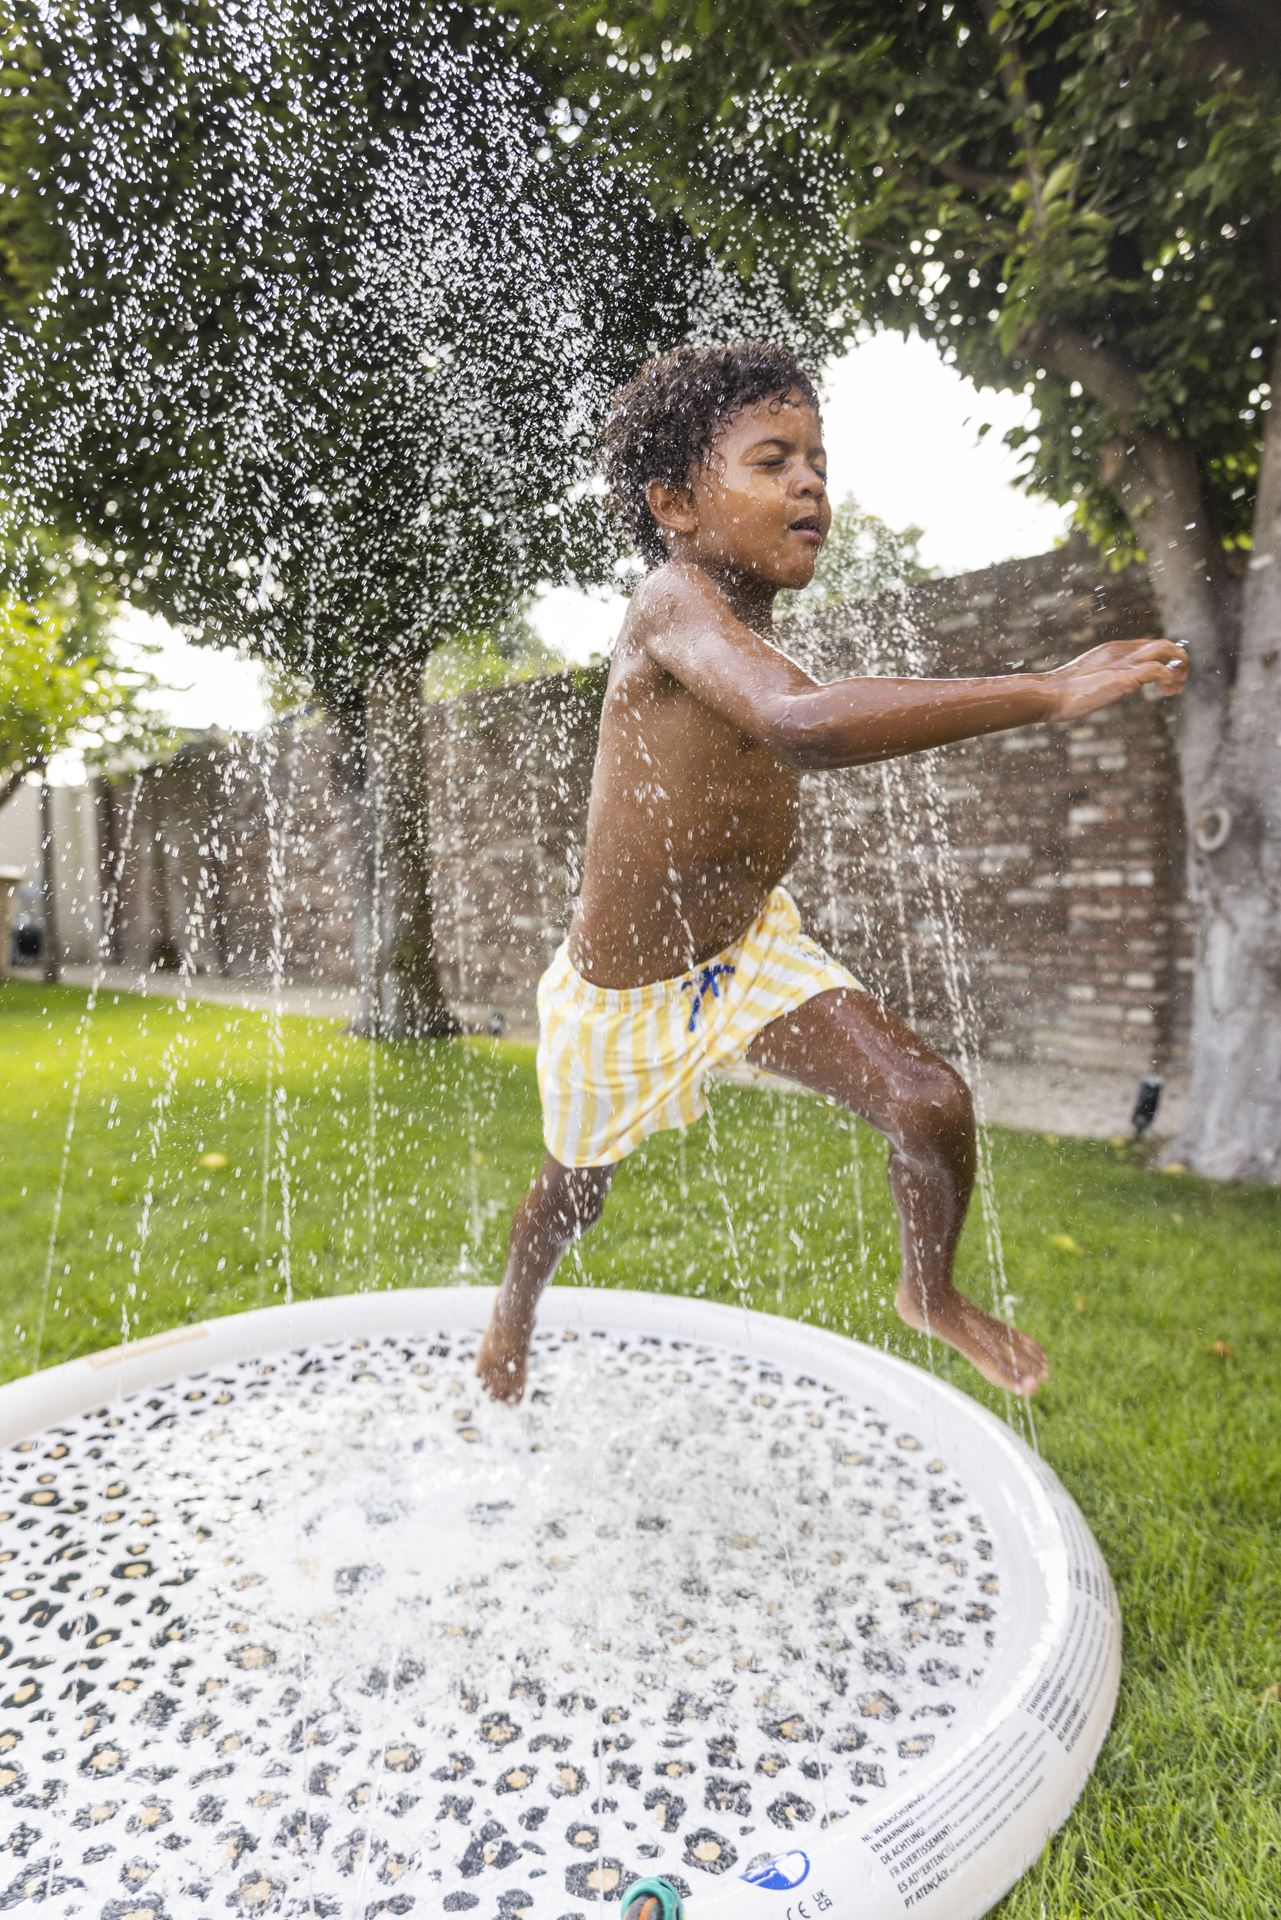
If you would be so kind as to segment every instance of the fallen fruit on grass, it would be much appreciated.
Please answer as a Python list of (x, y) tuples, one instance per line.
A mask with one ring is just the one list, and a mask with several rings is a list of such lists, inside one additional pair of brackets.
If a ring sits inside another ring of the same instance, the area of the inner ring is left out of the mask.
[(213, 1170), (219, 1170), (225, 1168), (228, 1164), (228, 1156), (222, 1152), (211, 1150), (201, 1155), (199, 1163), (202, 1167)]
[(1210, 1343), (1209, 1351), (1223, 1358), (1234, 1357), (1234, 1351), (1230, 1344), (1220, 1339), (1217, 1339)]
[(1064, 1233), (1055, 1233), (1050, 1236), (1051, 1244), (1062, 1251), (1078, 1255), (1082, 1254), (1083, 1250), (1071, 1235)]

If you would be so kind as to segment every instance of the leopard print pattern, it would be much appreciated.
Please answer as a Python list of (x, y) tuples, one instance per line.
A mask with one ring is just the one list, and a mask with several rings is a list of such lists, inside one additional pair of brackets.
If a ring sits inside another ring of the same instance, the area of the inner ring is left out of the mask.
[(999, 1571), (977, 1501), (919, 1439), (812, 1376), (786, 1376), (761, 1356), (678, 1340), (559, 1331), (537, 1336), (523, 1408), (494, 1408), (477, 1389), (474, 1338), (453, 1333), (338, 1340), (188, 1375), (47, 1429), (0, 1454), (0, 1913), (31, 1906), (74, 1920), (185, 1920), (195, 1915), (473, 1915), (479, 1920), (582, 1920), (637, 1878), (662, 1871), (685, 1891), (807, 1838), (896, 1787), (955, 1733), (999, 1642)]

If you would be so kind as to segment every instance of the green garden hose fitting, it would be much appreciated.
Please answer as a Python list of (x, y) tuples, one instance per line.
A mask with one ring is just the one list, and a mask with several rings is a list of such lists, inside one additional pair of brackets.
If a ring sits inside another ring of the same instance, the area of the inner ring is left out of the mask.
[(685, 1920), (685, 1911), (680, 1895), (666, 1880), (654, 1878), (636, 1882), (625, 1892), (621, 1920)]

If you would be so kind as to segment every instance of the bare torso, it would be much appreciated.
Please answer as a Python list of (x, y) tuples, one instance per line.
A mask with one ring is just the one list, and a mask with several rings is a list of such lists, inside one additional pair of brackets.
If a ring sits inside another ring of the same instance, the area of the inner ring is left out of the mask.
[[(830, 519), (817, 408), (808, 384), (731, 409), (684, 485), (649, 478), (643, 497), (656, 531), (640, 545), (667, 555), (641, 582), (632, 600), (609, 675), (591, 794), (584, 877), (568, 940), (569, 961), (592, 983), (623, 989), (686, 974), (746, 931), (797, 848), (799, 770), (865, 766), (1023, 725), (1082, 718), (1141, 686), (1180, 693), (1187, 659), (1168, 641), (1110, 641), (1054, 672), (937, 680), (855, 677), (820, 686), (776, 644), (771, 618), (775, 593), (805, 588)], [(900, 1217), (903, 1270), (896, 1305), (908, 1324), (942, 1336), (997, 1386), (1030, 1395), (1046, 1375), (1046, 1357), (1034, 1341), (969, 1302), (953, 1287), (952, 1266), (976, 1165), (972, 1103), (961, 1079), (869, 993), (823, 991), (765, 1023), (745, 1051), (750, 1063), (801, 1083), (868, 1120), (892, 1141), (891, 1186)], [(549, 1152), (514, 1216), (506, 1273), (476, 1363), (488, 1393), (506, 1402), (521, 1398), (537, 1299), (563, 1253), (598, 1215), (618, 1163), (595, 1154), (571, 1165)]]
[(617, 640), (605, 699), (591, 792), (581, 896), (569, 930), (568, 957), (584, 978), (606, 987), (630, 987), (679, 974), (718, 952), (747, 928), (795, 855), (799, 823), (799, 774), (689, 691), (652, 658), (646, 647), (647, 599), (636, 595)]

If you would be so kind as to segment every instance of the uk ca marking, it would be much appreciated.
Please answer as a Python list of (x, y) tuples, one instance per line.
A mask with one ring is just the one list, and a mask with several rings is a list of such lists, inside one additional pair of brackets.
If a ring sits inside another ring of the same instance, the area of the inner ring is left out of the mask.
[(784, 1920), (817, 1920), (817, 1916), (830, 1910), (832, 1905), (831, 1898), (820, 1888), (813, 1895), (789, 1905), (785, 1912)]

